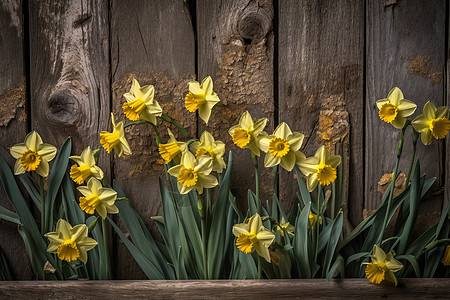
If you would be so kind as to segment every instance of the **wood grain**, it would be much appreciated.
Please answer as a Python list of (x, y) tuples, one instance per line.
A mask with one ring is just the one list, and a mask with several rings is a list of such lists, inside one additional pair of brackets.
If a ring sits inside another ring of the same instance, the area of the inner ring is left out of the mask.
[[(185, 126), (191, 134), (195, 136), (196, 128), (196, 116), (187, 112), (184, 107), (184, 95), (187, 91), (189, 81), (195, 79), (195, 52), (194, 35), (189, 8), (182, 0), (164, 2), (156, 1), (112, 1), (110, 9), (111, 19), (111, 66), (113, 86), (113, 110), (117, 121), (125, 121), (122, 106), (124, 101), (123, 94), (129, 91), (133, 77), (137, 79), (141, 85), (155, 85), (155, 100), (159, 102), (164, 112)], [(133, 153), (130, 157), (115, 158), (114, 171), (115, 178), (123, 188), (126, 195), (131, 201), (133, 206), (147, 225), (152, 225), (152, 232), (156, 233), (157, 229), (150, 217), (161, 214), (161, 204), (158, 181), (158, 177), (163, 176), (163, 161), (159, 155), (154, 133), (149, 125), (140, 125), (126, 130), (126, 135)], [(121, 242), (117, 242), (116, 265), (116, 278), (139, 279), (146, 278)], [(162, 136), (162, 143), (167, 140), (166, 128), (158, 120), (158, 128)], [(177, 130), (172, 127), (172, 131), (177, 135)]]
[[(26, 91), (24, 41), (23, 4), (21, 0), (6, 1), (0, 2), (0, 43), (0, 97), (1, 101), (0, 110), (0, 154), (11, 166), (14, 165), (14, 160), (9, 153), (9, 148), (17, 143), (22, 143), (26, 135), (28, 129), (27, 124), (28, 117), (26, 109), (27, 104)], [(26, 280), (32, 279), (31, 267), (25, 249), (23, 242), (18, 233), (16, 225), (2, 219), (0, 222), (0, 248), (4, 253), (12, 272), (13, 279)], [(0, 188), (0, 205), (12, 210), (14, 210), (2, 188)]]
[[(226, 152), (233, 151), (234, 168), (232, 174), (231, 188), (240, 206), (244, 208), (247, 202), (247, 189), (255, 190), (254, 168), (249, 149), (241, 149), (234, 145), (227, 130), (234, 125), (238, 124), (241, 114), (247, 110), (251, 115), (253, 119), (268, 118), (266, 131), (272, 133), (274, 124), (273, 67), (274, 44), (273, 21), (273, 4), (271, 0), (259, 1), (216, 1), (198, 0), (197, 5), (198, 69), (199, 80), (210, 75), (214, 81), (214, 89), (225, 105), (221, 107), (214, 107), (208, 126), (199, 118), (199, 135), (206, 129), (217, 139), (223, 141), (226, 145)], [(272, 185), (271, 171), (263, 167), (264, 155), (262, 151), (259, 163), (261, 198), (264, 203), (272, 198)]]
[(388, 283), (379, 285), (373, 284), (367, 279), (355, 279), (333, 280), (329, 283), (324, 279), (278, 280), (262, 280), (182, 281), (76, 281), (54, 282), (0, 282), (0, 298), (5, 299), (51, 299), (55, 298), (60, 299), (138, 299), (142, 298), (163, 299), (289, 299), (335, 298), (333, 299), (356, 298), (374, 299), (379, 298), (406, 299), (425, 299), (430, 298), (447, 299), (450, 280), (445, 278), (423, 279), (409, 278), (411, 279), (400, 279), (397, 288)]
[[(279, 121), (288, 123), (292, 130), (304, 133), (305, 137), (301, 151), (308, 156), (312, 156), (321, 144), (328, 145), (333, 152), (336, 142), (343, 142), (350, 159), (350, 196), (349, 205), (352, 209), (350, 216), (354, 224), (361, 220), (363, 188), (363, 106), (364, 20), (364, 5), (362, 1), (308, 1), (279, 1), (279, 72)], [(297, 184), (293, 175), (283, 170), (280, 177), (280, 199), (287, 201), (296, 198)]]

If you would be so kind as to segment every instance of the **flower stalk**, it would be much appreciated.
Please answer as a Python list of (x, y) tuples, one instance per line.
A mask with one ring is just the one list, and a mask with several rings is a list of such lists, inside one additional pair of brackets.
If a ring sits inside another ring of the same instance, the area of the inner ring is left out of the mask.
[(259, 181), (258, 162), (258, 157), (252, 152), (251, 151), (251, 155), (253, 162), (254, 166), (255, 180), (255, 192), (257, 200), (257, 213), (260, 214), (261, 214), (261, 203), (259, 185)]
[(39, 177), (40, 192), (41, 206), (41, 233), (43, 236), (45, 232), (46, 234), (46, 231), (44, 227), (45, 221), (45, 205), (44, 186), (44, 179), (42, 176), (38, 175)]

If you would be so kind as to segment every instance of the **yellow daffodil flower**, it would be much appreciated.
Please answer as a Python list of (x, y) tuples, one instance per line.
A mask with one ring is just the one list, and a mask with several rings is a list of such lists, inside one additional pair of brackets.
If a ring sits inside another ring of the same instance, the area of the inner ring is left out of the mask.
[(112, 133), (105, 131), (100, 131), (100, 142), (107, 152), (110, 153), (113, 148), (119, 157), (123, 154), (126, 155), (130, 155), (131, 153), (130, 147), (125, 137), (124, 132), (124, 127), (122, 122), (119, 122), (116, 126), (113, 115), (111, 112), (111, 120), (113, 127), (113, 131)]
[(100, 180), (103, 178), (104, 174), (102, 170), (96, 165), (94, 155), (89, 145), (86, 149), (84, 149), (80, 156), (70, 156), (69, 158), (73, 160), (76, 164), (72, 165), (70, 172), (70, 176), (74, 182), (78, 184), (82, 184), (88, 177), (92, 176)]
[(294, 231), (295, 229), (293, 225), (288, 222), (285, 221), (284, 217), (282, 217), (280, 221), (280, 226), (276, 226), (276, 229), (280, 232), (280, 236), (283, 237), (284, 237), (284, 230), (282, 229), (285, 229), (288, 234), (293, 235), (294, 235)]
[(119, 212), (118, 208), (114, 205), (117, 198), (117, 192), (110, 188), (103, 187), (100, 181), (93, 177), (88, 180), (87, 186), (81, 186), (77, 188), (83, 195), (79, 200), (79, 204), (80, 208), (88, 214), (92, 214), (96, 211), (104, 220), (108, 213), (115, 214)]
[(249, 219), (245, 223), (237, 224), (233, 226), (233, 234), (237, 237), (236, 244), (237, 248), (246, 254), (252, 252), (254, 248), (258, 254), (262, 257), (266, 259), (267, 263), (271, 261), (269, 251), (269, 247), (273, 242), (275, 238), (274, 234), (263, 226), (261, 218), (259, 214), (255, 214)]
[(247, 110), (240, 116), (239, 124), (234, 126), (229, 129), (229, 133), (232, 137), (234, 144), (241, 148), (247, 148), (251, 150), (256, 156), (260, 156), (259, 142), (260, 136), (268, 135), (263, 131), (268, 121), (267, 117), (257, 120), (255, 123)]
[(73, 261), (78, 259), (86, 264), (88, 258), (87, 251), (93, 248), (97, 245), (96, 241), (88, 236), (88, 228), (84, 223), (73, 227), (66, 221), (62, 219), (59, 219), (56, 225), (56, 231), (47, 233), (45, 235), (50, 241), (47, 251), (51, 253), (57, 253), (59, 259), (69, 261), (67, 262)]
[(450, 245), (447, 245), (446, 250), (444, 256), (441, 261), (444, 265), (445, 266), (450, 266)]
[(374, 244), (373, 253), (371, 256), (371, 263), (363, 263), (367, 265), (365, 270), (366, 276), (372, 283), (380, 284), (383, 280), (387, 280), (397, 285), (398, 281), (394, 274), (396, 272), (403, 268), (403, 265), (393, 257), (393, 251), (387, 254), (378, 246)]
[(423, 145), (428, 145), (432, 143), (433, 137), (437, 139), (443, 139), (448, 133), (450, 129), (449, 108), (445, 106), (439, 107), (437, 110), (433, 103), (427, 102), (423, 109), (423, 114), (417, 117), (412, 121), (412, 125), (415, 130), (421, 134), (421, 138)]
[(175, 166), (168, 170), (169, 174), (177, 178), (177, 185), (178, 189), (181, 194), (187, 194), (194, 188), (199, 194), (203, 194), (203, 188), (211, 188), (217, 185), (218, 183), (217, 179), (209, 173), (212, 171), (212, 160), (210, 157), (204, 156), (197, 158), (190, 152), (186, 150), (182, 155), (180, 164)]
[(379, 117), (384, 121), (392, 124), (395, 128), (399, 129), (403, 128), (406, 122), (406, 117), (407, 117), (413, 114), (417, 107), (417, 105), (411, 101), (405, 100), (402, 92), (398, 87), (394, 87), (388, 94), (387, 98), (379, 100), (376, 103), (379, 110)]
[(264, 163), (265, 167), (272, 167), (279, 164), (288, 171), (291, 171), (297, 161), (304, 158), (304, 154), (299, 151), (305, 135), (297, 132), (292, 132), (287, 124), (283, 122), (277, 126), (273, 134), (273, 135), (261, 137), (259, 144), (262, 151), (266, 152)]
[(341, 157), (338, 155), (331, 155), (327, 147), (322, 145), (316, 152), (314, 156), (308, 158), (302, 159), (297, 162), (298, 167), (307, 178), (307, 187), (310, 192), (314, 190), (318, 183), (325, 186), (335, 181), (337, 174), (336, 170), (337, 166), (341, 163)]
[(181, 157), (182, 153), (184, 153), (187, 149), (187, 145), (185, 142), (181, 142), (177, 141), (171, 130), (168, 128), (169, 139), (167, 143), (165, 144), (159, 144), (159, 152), (161, 156), (164, 160), (166, 164), (173, 160), (174, 159), (177, 164), (179, 164)]
[(137, 80), (133, 79), (131, 88), (129, 92), (124, 94), (126, 101), (122, 106), (124, 113), (131, 121), (135, 121), (139, 119), (148, 121), (156, 125), (156, 117), (162, 115), (162, 110), (158, 102), (154, 100), (154, 85), (148, 85), (141, 87)]
[(216, 93), (213, 90), (213, 83), (210, 75), (203, 80), (200, 85), (198, 81), (193, 81), (189, 83), (189, 92), (185, 98), (185, 106), (188, 111), (194, 112), (198, 109), (199, 113), (199, 117), (207, 124), (209, 120), (213, 106), (217, 104), (220, 100)]
[(37, 132), (33, 131), (26, 136), (24, 143), (16, 144), (10, 148), (10, 153), (16, 160), (14, 167), (14, 174), (17, 175), (31, 171), (36, 171), (41, 177), (47, 177), (49, 172), (49, 162), (55, 157), (57, 150), (55, 146), (43, 143), (43, 142), (40, 136)]
[(311, 226), (315, 226), (314, 225), (317, 221), (318, 220), (318, 216), (310, 211), (309, 215), (308, 219), (309, 217), (309, 222)]
[(200, 137), (200, 141), (196, 141), (191, 144), (191, 151), (195, 154), (197, 158), (203, 156), (212, 157), (212, 171), (217, 171), (215, 172), (221, 173), (227, 167), (224, 161), (223, 156), (225, 152), (225, 144), (220, 141), (215, 141), (214, 137), (208, 132), (204, 131)]

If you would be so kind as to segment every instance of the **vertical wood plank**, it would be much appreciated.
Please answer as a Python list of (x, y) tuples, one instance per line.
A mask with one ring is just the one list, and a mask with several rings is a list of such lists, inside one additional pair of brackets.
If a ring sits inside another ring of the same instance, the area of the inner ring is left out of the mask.
[[(334, 144), (340, 141), (344, 143), (345, 151), (349, 154), (350, 180), (350, 198), (348, 206), (351, 207), (350, 218), (355, 225), (361, 218), (363, 191), (363, 84), (364, 42), (364, 5), (362, 1), (279, 1), (279, 121), (288, 123), (292, 130), (304, 133), (305, 137), (301, 151), (308, 156), (313, 155), (318, 147), (324, 143), (334, 151)], [(293, 174), (281, 171), (280, 198), (288, 200), (296, 197), (296, 183)]]
[[(140, 82), (141, 86), (150, 84), (155, 86), (155, 100), (159, 102), (164, 112), (185, 126), (190, 133), (196, 135), (196, 115), (189, 115), (184, 106), (184, 94), (188, 88), (188, 82), (195, 78), (195, 45), (192, 18), (187, 1), (153, 1), (112, 1), (110, 9), (111, 21), (111, 67), (113, 86), (113, 109), (116, 120), (126, 122), (122, 107), (124, 101), (123, 94), (130, 89), (133, 76)], [(140, 125), (126, 130), (126, 135), (133, 153), (130, 157), (115, 158), (114, 171), (115, 178), (147, 225), (152, 225), (152, 232), (156, 233), (157, 229), (149, 217), (161, 215), (161, 204), (158, 181), (158, 177), (163, 176), (163, 161), (159, 155), (154, 133), (149, 125)], [(115, 261), (117, 279), (141, 279), (146, 278), (122, 243), (118, 242)], [(158, 127), (164, 143), (167, 139), (166, 128), (158, 120)], [(176, 128), (171, 128), (176, 135)]]
[[(0, 4), (0, 48), (0, 99), (2, 104), (0, 106), (0, 154), (10, 165), (14, 165), (14, 160), (9, 153), (9, 148), (17, 143), (22, 143), (27, 133), (26, 86), (24, 43), (23, 4), (21, 0), (1, 1)], [(24, 244), (17, 231), (17, 226), (9, 222), (2, 220), (0, 222), (0, 248), (4, 253), (12, 272), (13, 278), (19, 280), (28, 280), (32, 279), (31, 267), (26, 253)], [(2, 188), (0, 188), (0, 205), (7, 207), (9, 209), (14, 210)]]
[[(206, 129), (217, 139), (223, 141), (226, 145), (226, 155), (232, 149), (234, 165), (232, 176), (231, 188), (241, 205), (247, 203), (247, 189), (255, 190), (254, 169), (249, 149), (241, 149), (234, 145), (228, 132), (229, 127), (237, 124), (242, 113), (248, 110), (254, 120), (265, 117), (269, 119), (266, 131), (272, 133), (274, 124), (273, 73), (274, 39), (273, 26), (273, 4), (271, 0), (263, 1), (213, 1), (197, 0), (198, 75), (200, 80), (207, 76), (211, 76), (214, 81), (214, 89), (225, 105), (221, 107), (214, 107), (208, 126), (199, 118), (199, 135)], [(263, 151), (259, 163), (261, 198), (264, 203), (272, 198), (271, 170), (265, 169), (263, 165)]]
[[(449, 204), (450, 200), (450, 137), (447, 135), (446, 140), (445, 155), (446, 153), (445, 160), (444, 159), (446, 169), (445, 170), (445, 182), (444, 187), (445, 189), (444, 194), (443, 209)], [(447, 42), (447, 47), (446, 76), (445, 81), (446, 79), (446, 87), (445, 96), (446, 96), (444, 105), (450, 106), (450, 78), (449, 74), (450, 70), (449, 57), (448, 53), (450, 53), (450, 46)], [(448, 21), (450, 16), (449, 15), (449, 8), (447, 7), (446, 15), (447, 19), (447, 30), (446, 34), (447, 38), (447, 41), (450, 36), (450, 25)]]
[[(401, 131), (382, 121), (378, 116), (378, 110), (375, 103), (378, 99), (385, 98), (390, 90), (396, 86), (402, 90), (406, 99), (414, 101), (418, 107), (416, 112), (411, 119), (421, 114), (425, 103), (430, 100), (437, 106), (443, 105), (444, 99), (444, 82), (446, 18), (446, 1), (393, 1), (389, 3), (383, 0), (377, 1), (366, 1), (367, 7), (367, 75), (366, 92), (367, 98), (365, 110), (366, 114), (366, 147), (365, 156), (366, 164), (365, 173), (366, 179), (365, 208), (371, 210), (377, 208), (381, 201), (381, 194), (377, 192), (377, 183), (383, 174), (393, 172), (397, 147)], [(438, 179), (432, 190), (437, 191), (443, 187), (444, 164), (443, 151), (443, 142), (434, 141), (430, 146), (424, 146), (419, 140), (418, 147), (418, 155), (421, 165), (421, 170), (429, 178), (434, 176)], [(411, 128), (406, 133), (403, 154), (403, 159), (400, 165), (400, 171), (407, 174), (412, 150), (411, 141)], [(442, 198), (422, 201), (427, 211), (440, 211)]]

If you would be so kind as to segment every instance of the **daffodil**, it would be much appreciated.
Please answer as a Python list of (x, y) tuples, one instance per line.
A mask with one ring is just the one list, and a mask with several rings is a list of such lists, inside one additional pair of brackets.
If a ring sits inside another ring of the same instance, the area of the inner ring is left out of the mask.
[(279, 226), (276, 226), (276, 229), (280, 232), (280, 236), (283, 237), (284, 237), (284, 231), (285, 229), (287, 233), (291, 235), (294, 235), (294, 230), (295, 230), (294, 226), (285, 220), (283, 216), (280, 221)]
[(188, 111), (195, 112), (198, 108), (200, 118), (207, 124), (209, 120), (213, 106), (217, 104), (220, 100), (216, 93), (213, 90), (213, 83), (210, 75), (203, 80), (200, 85), (198, 81), (193, 81), (189, 83), (189, 92), (185, 98), (185, 106)]
[(308, 219), (309, 219), (309, 222), (311, 226), (315, 226), (314, 225), (317, 221), (318, 220), (318, 216), (310, 211)]
[(139, 119), (148, 121), (156, 125), (156, 117), (162, 115), (162, 110), (160, 106), (156, 100), (154, 100), (154, 85), (148, 85), (141, 87), (137, 80), (133, 79), (131, 88), (130, 92), (123, 94), (127, 102), (124, 103), (122, 107), (125, 114), (130, 120), (135, 121)]
[(397, 285), (398, 281), (394, 274), (396, 272), (403, 268), (403, 265), (393, 257), (393, 251), (387, 254), (378, 246), (374, 244), (373, 253), (371, 256), (371, 263), (364, 263), (367, 265), (365, 270), (366, 276), (372, 283), (380, 284), (384, 280), (389, 281)]
[(417, 105), (411, 101), (405, 100), (402, 92), (398, 87), (394, 87), (388, 94), (387, 98), (379, 100), (376, 103), (379, 110), (379, 116), (384, 122), (391, 123), (394, 127), (399, 129), (403, 128), (406, 122), (406, 117), (407, 117), (413, 114), (417, 107)]
[(119, 157), (123, 154), (126, 155), (130, 155), (131, 153), (130, 147), (125, 137), (124, 132), (124, 126), (122, 122), (119, 122), (116, 126), (113, 115), (111, 112), (111, 120), (113, 127), (113, 131), (112, 133), (105, 131), (100, 131), (100, 142), (107, 152), (110, 153), (113, 148)]
[(262, 257), (266, 259), (267, 263), (271, 261), (269, 251), (269, 247), (275, 239), (275, 235), (270, 231), (263, 226), (261, 218), (259, 214), (255, 214), (249, 219), (245, 223), (237, 224), (233, 226), (233, 234), (237, 237), (236, 241), (236, 245), (239, 250), (247, 254), (251, 252), (255, 249), (258, 254)]
[(26, 136), (24, 143), (16, 144), (10, 148), (10, 153), (16, 160), (14, 167), (14, 174), (17, 175), (24, 173), (27, 171), (36, 171), (40, 176), (44, 177), (48, 176), (49, 170), (49, 162), (55, 157), (57, 150), (55, 146), (43, 143), (43, 142), (40, 136), (37, 132), (33, 131)]
[(428, 145), (432, 143), (433, 137), (437, 139), (443, 139), (448, 133), (450, 129), (449, 108), (445, 106), (439, 107), (437, 110), (433, 103), (427, 102), (423, 109), (423, 114), (415, 118), (412, 123), (413, 128), (417, 131), (421, 133), (421, 139), (424, 145)]
[(203, 156), (196, 158), (191, 152), (187, 151), (182, 154), (180, 164), (175, 166), (168, 170), (169, 174), (177, 178), (177, 185), (178, 189), (181, 194), (186, 194), (194, 189), (201, 195), (203, 192), (203, 188), (211, 188), (217, 185), (218, 183), (217, 179), (209, 173), (212, 171), (212, 161), (211, 157)]
[(70, 172), (70, 176), (74, 182), (78, 184), (82, 184), (86, 179), (92, 176), (100, 180), (102, 179), (104, 175), (102, 170), (96, 165), (94, 155), (89, 145), (86, 149), (84, 149), (80, 156), (70, 156), (69, 158), (73, 160), (76, 164), (72, 165)]
[(341, 157), (338, 155), (331, 155), (327, 147), (326, 146), (322, 146), (316, 151), (315, 156), (299, 160), (297, 164), (304, 175), (307, 176), (307, 187), (310, 192), (314, 190), (318, 183), (322, 185), (328, 185), (333, 182), (334, 182), (337, 177), (337, 172), (336, 168), (341, 162)]
[(441, 261), (445, 266), (450, 266), (450, 245), (447, 245), (446, 250), (444, 256)]
[(56, 231), (47, 233), (45, 235), (50, 241), (47, 251), (51, 253), (57, 253), (59, 259), (69, 261), (80, 260), (86, 264), (88, 257), (86, 252), (98, 245), (96, 241), (88, 236), (88, 228), (84, 223), (73, 227), (66, 221), (62, 219), (59, 219), (56, 225)]
[(229, 129), (229, 133), (232, 137), (234, 144), (241, 148), (249, 148), (255, 155), (260, 156), (259, 142), (260, 136), (268, 135), (263, 131), (268, 121), (267, 117), (257, 120), (255, 123), (247, 110), (240, 116), (239, 124), (234, 126)]
[(212, 171), (217, 171), (215, 172), (221, 173), (227, 167), (224, 161), (223, 156), (225, 152), (225, 144), (220, 141), (215, 141), (214, 137), (208, 132), (204, 131), (200, 137), (200, 141), (196, 141), (191, 144), (191, 151), (194, 152), (197, 158), (203, 156), (212, 157)]
[(79, 200), (79, 205), (82, 210), (89, 214), (92, 214), (96, 211), (104, 220), (109, 212), (114, 214), (119, 212), (118, 208), (114, 205), (117, 198), (117, 192), (110, 188), (103, 187), (100, 181), (93, 177), (88, 180), (87, 186), (81, 186), (77, 188), (83, 195)]
[(181, 157), (182, 153), (184, 153), (187, 149), (187, 143), (177, 141), (171, 130), (168, 128), (167, 130), (169, 135), (169, 139), (167, 143), (165, 144), (159, 144), (159, 152), (161, 156), (165, 161), (165, 163), (168, 163), (174, 159), (175, 159), (175, 162), (179, 164)]
[(261, 137), (259, 144), (262, 151), (266, 152), (265, 160), (264, 161), (265, 167), (272, 167), (279, 164), (288, 171), (291, 171), (298, 160), (306, 157), (299, 150), (302, 144), (304, 138), (303, 134), (296, 132), (292, 132), (287, 124), (283, 122), (284, 123), (279, 124), (272, 135)]

